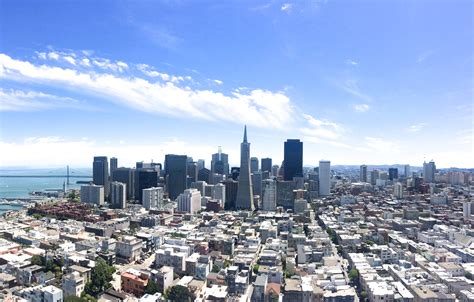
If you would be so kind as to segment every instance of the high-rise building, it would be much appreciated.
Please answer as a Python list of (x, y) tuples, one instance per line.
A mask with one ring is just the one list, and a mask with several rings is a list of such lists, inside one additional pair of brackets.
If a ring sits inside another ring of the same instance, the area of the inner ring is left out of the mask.
[(126, 208), (126, 199), (127, 193), (126, 184), (119, 182), (114, 181), (110, 183), (110, 203), (112, 208), (122, 209)]
[(141, 169), (136, 169), (136, 173), (135, 171), (136, 177), (135, 186), (136, 186), (135, 190), (136, 196), (135, 195), (136, 200), (137, 200), (141, 201), (143, 196), (143, 189), (149, 188), (156, 187), (158, 183), (158, 172), (152, 169), (149, 169), (143, 168)]
[(404, 166), (404, 174), (405, 178), (407, 178), (411, 177), (411, 171), (410, 164), (409, 166), (408, 164)]
[(110, 160), (110, 175), (112, 175), (113, 171), (118, 168), (118, 159), (115, 157), (111, 157)]
[(319, 195), (322, 196), (329, 196), (330, 194), (330, 169), (331, 171), (330, 165), (330, 161), (326, 160), (321, 160), (319, 163)]
[(245, 126), (244, 130), (244, 134), (243, 141), (241, 144), (241, 162), (239, 176), (239, 181), (237, 197), (236, 204), (236, 208), (239, 209), (254, 210), (253, 194), (253, 190), (251, 181), (250, 176), (250, 144), (247, 140), (247, 131)]
[(252, 180), (253, 192), (254, 196), (257, 195), (261, 197), (262, 197), (262, 184), (263, 176), (261, 171), (254, 171), (251, 176)]
[(104, 187), (104, 190), (105, 198), (108, 198), (109, 190), (109, 177), (108, 160), (106, 156), (96, 156), (95, 158), (94, 156), (93, 167), (93, 183), (96, 185), (100, 185)]
[(372, 170), (370, 173), (370, 181), (372, 185), (376, 185), (377, 178), (378, 180), (379, 178), (379, 171), (377, 170)]
[(433, 183), (435, 182), (435, 178), (436, 166), (434, 161), (433, 160), (428, 163), (424, 162), (423, 165), (423, 180), (427, 183)]
[(230, 174), (229, 173), (229, 172), (228, 154), (222, 153), (222, 149), (219, 145), (218, 149), (218, 153), (212, 154), (211, 167), (211, 174), (214, 173), (226, 175)]
[(363, 182), (367, 182), (367, 165), (361, 165), (360, 168), (360, 181)]
[(127, 197), (126, 195), (127, 200), (130, 200), (134, 198), (135, 186), (135, 180), (134, 176), (135, 172), (135, 169), (120, 167), (122, 168), (117, 168), (113, 170), (111, 179), (114, 181), (120, 182), (125, 184), (127, 189)]
[(293, 192), (296, 188), (296, 183), (293, 179), (289, 181), (277, 181), (276, 186), (276, 192), (277, 198), (276, 202), (277, 206), (281, 206), (286, 209), (293, 209), (294, 200), (294, 196)]
[(144, 208), (148, 210), (153, 209), (162, 209), (164, 204), (163, 201), (163, 195), (164, 191), (162, 187), (151, 187), (153, 188), (149, 188), (143, 189), (142, 194), (142, 204)]
[(261, 171), (264, 172), (272, 172), (272, 159), (270, 158), (262, 158), (261, 161)]
[(474, 202), (468, 201), (464, 201), (463, 204), (463, 217), (466, 219), (470, 219), (473, 217), (474, 213)]
[(250, 160), (250, 167), (251, 173), (253, 173), (257, 171), (259, 171), (259, 162), (257, 157), (251, 157)]
[(225, 205), (226, 201), (226, 188), (224, 184), (220, 183), (213, 185), (211, 189), (211, 198), (215, 200), (220, 200), (222, 205)]
[(198, 159), (197, 163), (198, 171), (204, 168), (205, 168), (205, 160), (203, 159)]
[(179, 194), (183, 193), (187, 186), (187, 155), (175, 155), (169, 154), (165, 156), (165, 172), (167, 188), (168, 194), (170, 199), (175, 200)]
[(178, 209), (178, 211), (183, 212), (189, 213), (193, 214), (198, 212), (201, 208), (201, 196), (200, 192), (196, 189), (187, 189), (177, 197)]
[(190, 163), (188, 160), (187, 167), (187, 187), (190, 187), (190, 184), (193, 182), (197, 181), (198, 175), (198, 170), (197, 163), (191, 161)]
[(402, 199), (403, 197), (403, 185), (399, 182), (398, 182), (394, 184), (394, 196), (398, 199)]
[(388, 172), (389, 178), (392, 182), (394, 179), (398, 179), (398, 168), (389, 168)]
[(293, 180), (294, 177), (303, 177), (303, 143), (298, 139), (288, 139), (284, 144), (284, 180), (288, 181), (289, 180)]
[(236, 202), (237, 198), (238, 185), (238, 181), (231, 179), (226, 179), (226, 180), (222, 182), (225, 186), (226, 200), (224, 204), (224, 209), (226, 210), (235, 209)]
[(274, 165), (272, 166), (272, 170), (271, 172), (272, 176), (277, 177), (278, 175), (279, 167), (278, 165)]
[(104, 204), (104, 187), (100, 185), (90, 184), (92, 185), (85, 185), (81, 186), (80, 192), (80, 196), (81, 202), (99, 205), (99, 206)]
[(262, 206), (262, 210), (265, 211), (275, 211), (276, 209), (276, 197), (277, 199), (276, 190), (276, 181), (272, 179), (268, 179), (263, 181), (263, 189)]

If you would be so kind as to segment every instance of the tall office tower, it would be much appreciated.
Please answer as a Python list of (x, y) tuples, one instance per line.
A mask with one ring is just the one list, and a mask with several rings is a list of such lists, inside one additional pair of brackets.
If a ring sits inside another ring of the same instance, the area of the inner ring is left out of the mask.
[(197, 189), (201, 194), (201, 196), (205, 196), (205, 188), (207, 185), (208, 184), (204, 181), (196, 181), (198, 182), (193, 182), (190, 187), (190, 188)]
[(202, 181), (209, 182), (210, 180), (210, 173), (211, 173), (209, 169), (205, 168), (198, 170), (198, 181)]
[(272, 179), (268, 179), (263, 181), (263, 189), (262, 206), (262, 210), (265, 211), (275, 211), (276, 209), (276, 200), (277, 196), (276, 191), (276, 181)]
[(289, 181), (277, 181), (276, 184), (276, 190), (277, 198), (276, 202), (277, 206), (281, 206), (285, 208), (286, 209), (293, 209), (294, 197), (293, 192), (296, 188), (296, 182), (293, 180)]
[(187, 187), (189, 188), (191, 183), (197, 181), (198, 173), (197, 163), (195, 162), (188, 162), (187, 165)]
[(95, 158), (94, 156), (93, 167), (93, 183), (96, 185), (100, 185), (104, 187), (104, 195), (106, 199), (108, 198), (109, 190), (109, 177), (108, 160), (106, 156), (96, 156)]
[(165, 156), (165, 174), (168, 194), (170, 199), (175, 200), (179, 194), (183, 193), (187, 186), (187, 155), (175, 155), (169, 154)]
[(201, 209), (201, 196), (200, 192), (196, 189), (187, 189), (177, 197), (178, 209), (178, 211), (183, 212), (189, 213), (193, 214), (197, 212)]
[(370, 173), (370, 181), (372, 185), (376, 185), (377, 178), (378, 180), (379, 178), (379, 171), (377, 170), (372, 170)]
[(398, 179), (398, 168), (389, 168), (388, 172), (389, 176), (389, 178), (392, 182), (394, 179)]
[(435, 182), (435, 178), (436, 166), (434, 161), (433, 160), (428, 163), (424, 162), (423, 165), (423, 180), (428, 183), (433, 183)]
[(319, 163), (319, 195), (322, 196), (329, 196), (330, 194), (330, 161), (325, 160), (321, 160)]
[(279, 166), (277, 165), (273, 165), (272, 168), (271, 172), (272, 176), (276, 177), (278, 176)]
[(142, 194), (142, 204), (144, 208), (148, 210), (153, 209), (162, 209), (164, 205), (163, 198), (164, 191), (162, 187), (151, 187), (153, 188), (149, 188), (143, 189)]
[(361, 165), (360, 168), (360, 181), (363, 182), (367, 182), (367, 166), (365, 165)]
[(398, 199), (402, 199), (403, 197), (403, 186), (400, 182), (396, 182), (398, 183), (395, 183), (393, 190), (394, 188), (394, 196)]
[(224, 184), (220, 183), (219, 183), (211, 187), (211, 197), (212, 199), (221, 200), (221, 204), (224, 205), (225, 205), (226, 201), (226, 188)]
[(233, 167), (231, 168), (231, 172), (230, 174), (232, 179), (237, 180), (238, 180), (240, 172), (240, 167)]
[(111, 157), (110, 160), (110, 175), (112, 175), (113, 171), (118, 168), (118, 159), (115, 157)]
[(127, 189), (127, 197), (126, 195), (127, 200), (130, 200), (134, 198), (135, 185), (134, 178), (132, 175), (132, 170), (134, 173), (134, 169), (121, 167), (123, 168), (118, 168), (113, 171), (111, 179), (114, 181), (120, 182), (125, 184)]
[(257, 172), (253, 172), (251, 176), (252, 182), (253, 192), (254, 196), (257, 195), (261, 197), (262, 197), (262, 184), (263, 176), (261, 171), (255, 171)]
[(404, 174), (405, 178), (407, 178), (411, 177), (411, 171), (410, 164), (409, 166), (408, 164), (404, 166)]
[(264, 172), (272, 172), (272, 159), (270, 158), (262, 158), (261, 161), (261, 171)]
[(237, 197), (236, 204), (236, 209), (254, 210), (253, 194), (252, 185), (250, 178), (250, 144), (247, 140), (247, 131), (245, 126), (244, 130), (244, 134), (243, 141), (241, 144), (241, 161), (239, 177), (239, 181)]
[(81, 186), (80, 192), (80, 196), (81, 202), (99, 205), (99, 206), (104, 204), (104, 187), (100, 185), (90, 184), (92, 185), (85, 185)]
[(198, 159), (197, 163), (198, 171), (204, 168), (205, 168), (205, 160), (203, 159)]
[(126, 184), (119, 182), (114, 181), (110, 183), (110, 203), (112, 208), (121, 209), (125, 209), (126, 207), (126, 199), (127, 193)]
[(135, 184), (135, 199), (141, 201), (143, 196), (143, 189), (154, 187), (156, 187), (158, 183), (158, 172), (152, 169), (149, 169), (143, 168), (141, 169), (136, 169), (135, 176), (136, 179)]
[(259, 162), (257, 157), (251, 157), (250, 160), (250, 169), (251, 173), (258, 171), (259, 171)]
[(211, 173), (215, 173), (219, 174), (228, 175), (229, 171), (228, 154), (222, 153), (222, 149), (219, 145), (218, 149), (218, 153), (212, 154), (211, 167)]
[(288, 139), (284, 144), (284, 180), (291, 180), (295, 177), (303, 177), (303, 143), (298, 139)]
[(463, 217), (466, 219), (470, 219), (474, 214), (474, 202), (468, 201), (464, 201), (463, 204)]
[(212, 184), (216, 184), (222, 182), (224, 179), (224, 175), (215, 173), (210, 175), (209, 183)]
[(231, 179), (227, 179), (221, 183), (225, 184), (226, 201), (224, 204), (224, 209), (226, 210), (235, 209), (238, 187), (238, 181)]

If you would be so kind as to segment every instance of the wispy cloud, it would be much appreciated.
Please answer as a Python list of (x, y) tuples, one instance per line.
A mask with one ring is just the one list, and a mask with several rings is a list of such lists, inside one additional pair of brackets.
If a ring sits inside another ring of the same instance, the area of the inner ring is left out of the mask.
[(357, 61), (348, 59), (347, 61), (346, 59), (346, 64), (352, 66), (357, 66), (359, 63)]
[[(0, 54), (0, 78), (23, 83), (40, 84), (46, 87), (53, 87), (83, 95), (92, 95), (101, 99), (148, 113), (200, 119), (212, 121), (225, 121), (250, 124), (260, 127), (285, 129), (294, 123), (295, 115), (294, 105), (284, 93), (271, 91), (263, 89), (254, 89), (247, 91), (234, 91), (228, 95), (208, 89), (195, 89), (165, 76), (159, 75), (160, 80), (156, 82), (143, 77), (136, 76), (130, 68), (131, 64), (122, 65), (121, 69), (114, 70), (93, 64), (88, 68), (71, 65), (65, 66), (54, 64), (57, 60), (48, 61), (49, 64), (36, 65), (32, 62), (15, 59), (5, 54)], [(119, 62), (100, 60), (120, 67)], [(76, 53), (76, 59), (85, 59)], [(100, 61), (93, 58), (86, 58), (92, 61)]]
[(418, 63), (422, 63), (423, 62), (433, 55), (436, 52), (432, 50), (427, 50), (429, 51), (426, 51), (418, 55), (417, 60)]
[(419, 123), (411, 125), (407, 128), (407, 131), (414, 133), (419, 132), (428, 124), (426, 123)]
[(309, 142), (316, 143), (325, 143), (334, 146), (338, 147), (349, 148), (348, 145), (341, 141), (341, 139), (346, 131), (344, 127), (337, 123), (331, 121), (314, 118), (313, 116), (307, 114), (303, 114), (303, 116), (306, 120), (307, 126), (300, 128), (300, 132), (304, 140)]
[(359, 86), (357, 80), (353, 79), (348, 79), (343, 82), (337, 81), (332, 81), (335, 85), (351, 95), (360, 99), (368, 102), (372, 102), (373, 100), (371, 96), (363, 92), (362, 91)]
[(0, 111), (32, 111), (49, 109), (62, 108), (88, 109), (92, 109), (92, 107), (83, 103), (83, 102), (77, 100), (69, 97), (63, 97), (35, 91), (27, 91), (8, 89), (0, 89)]
[(292, 11), (293, 7), (293, 4), (289, 3), (284, 3), (283, 5), (282, 3), (281, 9), (280, 7), (281, 11), (286, 12), (288, 13)]
[(177, 50), (181, 45), (184, 41), (183, 39), (174, 34), (169, 30), (161, 26), (145, 24), (138, 27), (144, 34), (146, 36), (155, 44), (161, 47), (166, 48), (172, 50)]
[(368, 112), (366, 111), (370, 110), (370, 106), (367, 104), (357, 104), (353, 105), (353, 107), (354, 111), (359, 113)]
[(373, 150), (373, 151), (391, 153), (396, 153), (400, 152), (400, 147), (398, 143), (380, 138), (367, 136), (366, 138), (365, 136), (365, 143), (366, 147), (367, 147)]

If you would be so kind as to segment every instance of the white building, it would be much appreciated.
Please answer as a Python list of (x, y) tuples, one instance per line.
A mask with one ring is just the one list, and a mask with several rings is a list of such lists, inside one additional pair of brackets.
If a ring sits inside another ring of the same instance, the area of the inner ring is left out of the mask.
[(103, 205), (104, 203), (104, 188), (103, 186), (91, 184), (92, 185), (85, 185), (81, 186), (80, 192), (81, 202), (95, 204), (99, 205)]
[(275, 180), (269, 179), (263, 181), (263, 189), (262, 210), (265, 211), (276, 211), (276, 184)]
[(139, 259), (142, 249), (143, 245), (143, 241), (133, 236), (123, 236), (121, 241), (117, 241), (115, 250), (117, 256), (127, 262), (135, 261)]
[(143, 189), (142, 200), (142, 204), (145, 209), (149, 210), (152, 208), (156, 208), (161, 209), (163, 206), (163, 188), (161, 187), (151, 187), (153, 188), (149, 188)]
[(185, 272), (186, 268), (186, 263), (187, 253), (183, 252), (176, 252), (171, 248), (167, 248), (165, 249), (157, 249), (155, 256), (155, 263), (156, 267), (168, 266), (172, 267), (177, 272)]
[(71, 272), (73, 273), (67, 275), (63, 277), (63, 286), (62, 286), (64, 293), (64, 297), (74, 296), (79, 297), (80, 297), (83, 291), (85, 286), (85, 282), (83, 277), (80, 276), (79, 272)]
[(404, 198), (403, 197), (403, 186), (400, 182), (396, 182), (398, 183), (395, 183), (393, 189), (395, 198), (400, 199)]
[(178, 207), (178, 211), (190, 213), (194, 213), (198, 212), (201, 208), (201, 193), (196, 189), (186, 189), (184, 192), (179, 195), (177, 199)]
[(214, 185), (211, 190), (211, 198), (221, 200), (223, 206), (225, 203), (225, 196), (226, 194), (225, 187), (226, 186), (221, 183), (217, 183), (219, 184)]
[(423, 165), (423, 178), (426, 183), (431, 183), (435, 182), (435, 178), (436, 166), (434, 161), (430, 161), (429, 163), (424, 162)]
[(294, 209), (293, 209), (295, 214), (303, 214), (308, 208), (308, 203), (306, 199), (301, 198), (294, 200)]
[(113, 208), (122, 209), (126, 208), (126, 199), (127, 193), (126, 184), (119, 182), (110, 182), (110, 202)]
[(321, 160), (319, 163), (319, 195), (322, 196), (329, 196), (330, 194), (330, 161), (325, 160)]
[(463, 217), (467, 219), (470, 219), (474, 213), (473, 214), (474, 207), (473, 202), (467, 201), (465, 202), (463, 202)]

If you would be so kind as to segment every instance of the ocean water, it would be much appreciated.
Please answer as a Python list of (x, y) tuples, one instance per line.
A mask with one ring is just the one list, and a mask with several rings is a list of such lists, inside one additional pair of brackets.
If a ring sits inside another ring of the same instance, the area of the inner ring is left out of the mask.
[[(64, 169), (51, 170), (43, 169), (18, 169), (12, 170), (0, 169), (0, 198), (26, 198), (30, 197), (29, 193), (33, 191), (42, 191), (54, 189), (63, 189), (63, 184), (66, 180), (66, 177), (23, 177), (26, 176), (43, 176), (66, 175), (66, 170)], [(75, 182), (79, 181), (90, 181), (91, 178), (74, 177), (70, 175), (91, 175), (90, 170), (71, 170), (69, 179), (70, 183), (69, 188), (78, 188), (82, 185)]]
[(19, 210), (23, 207), (20, 205), (12, 205), (0, 204), (0, 215), (8, 211), (14, 210), (15, 211)]

